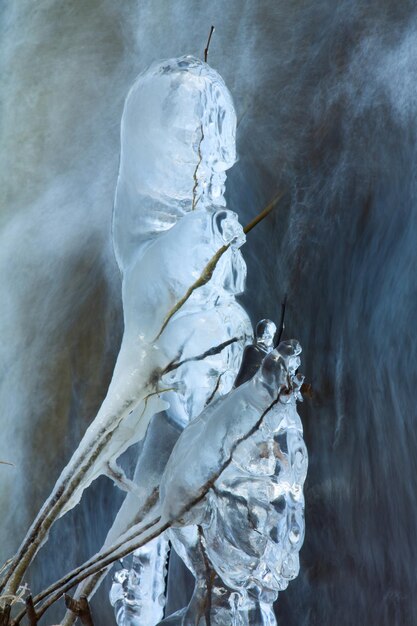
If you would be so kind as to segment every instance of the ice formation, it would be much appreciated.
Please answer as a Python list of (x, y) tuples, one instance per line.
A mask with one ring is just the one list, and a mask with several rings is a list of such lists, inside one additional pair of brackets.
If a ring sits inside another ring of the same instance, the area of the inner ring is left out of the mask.
[[(246, 239), (236, 215), (226, 208), (223, 195), (226, 171), (235, 162), (235, 115), (231, 98), (220, 76), (206, 64), (190, 56), (155, 64), (138, 78), (127, 97), (122, 120), (122, 146), (113, 222), (114, 249), (122, 275), (124, 334), (110, 387), (99, 411), (28, 534), (5, 579), (7, 591), (14, 592), (29, 563), (44, 540), (53, 521), (78, 503), (84, 489), (103, 472), (128, 493), (100, 553), (91, 559), (85, 573), (94, 575), (77, 591), (91, 592), (101, 576), (96, 575), (116, 558), (134, 550), (132, 567), (116, 572), (110, 596), (119, 626), (207, 624), (275, 625), (272, 603), (298, 571), (298, 553), (304, 537), (303, 494), (307, 457), (296, 407), (302, 378), (298, 373), (300, 347), (296, 341), (282, 342), (275, 350), (276, 326), (267, 319), (258, 324), (255, 343), (244, 348), (253, 335), (248, 316), (235, 299), (244, 289), (246, 267), (239, 249)], [(166, 560), (170, 541), (197, 579), (190, 606), (164, 619)], [(133, 481), (125, 477), (116, 462), (122, 452), (146, 435)], [(64, 625), (72, 624), (74, 616), (65, 617)]]
[[(122, 146), (121, 167), (117, 190), (114, 220), (114, 234), (117, 257), (125, 275), (140, 242), (148, 237), (161, 237), (161, 232), (171, 228), (174, 236), (180, 224), (186, 234), (182, 241), (177, 241), (178, 249), (186, 249), (194, 239), (200, 246), (201, 234), (208, 242), (216, 229), (211, 224), (207, 235), (207, 209), (215, 218), (215, 222), (225, 224), (224, 228), (239, 242), (242, 238), (232, 213), (218, 209), (226, 204), (223, 195), (226, 170), (235, 162), (235, 115), (232, 100), (222, 80), (216, 72), (196, 59), (184, 58), (153, 65), (134, 85), (127, 99), (122, 122)], [(174, 393), (169, 394), (170, 406), (166, 415), (182, 428), (202, 411), (208, 400), (231, 389), (240, 362), (243, 344), (253, 333), (248, 318), (233, 296), (243, 291), (246, 269), (240, 253), (235, 246), (222, 256), (210, 281), (196, 292), (172, 320), (162, 337), (166, 352), (178, 357), (172, 350), (172, 346), (182, 345), (181, 361), (183, 365), (163, 378), (168, 387), (180, 385)], [(153, 188), (140, 166), (132, 172), (132, 163), (142, 163), (142, 154), (138, 158), (132, 146), (142, 146), (142, 136), (146, 145), (157, 143), (160, 148), (165, 145), (163, 137), (178, 136), (178, 128), (187, 128), (190, 154), (199, 156), (199, 163), (192, 162), (194, 169), (178, 162), (171, 152), (160, 151), (157, 165), (174, 160), (173, 177), (165, 177)], [(140, 578), (133, 576), (133, 583), (118, 590), (126, 594), (127, 610), (120, 611), (121, 602), (115, 609), (119, 625), (135, 624), (128, 602), (132, 591), (138, 599), (135, 619), (142, 620), (141, 584), (146, 589), (150, 579), (158, 589), (164, 581), (163, 569), (156, 558), (149, 558)], [(112, 540), (117, 535), (115, 527), (125, 529), (127, 520), (132, 511), (132, 496), (124, 505), (109, 536)], [(138, 215), (131, 211), (131, 204), (125, 200), (138, 193), (144, 197), (145, 212)], [(213, 347), (236, 337), (240, 340), (218, 354), (207, 354)], [(170, 102), (169, 114), (161, 120), (155, 104), (160, 99)], [(195, 234), (190, 235), (183, 222), (191, 218), (196, 227)], [(160, 601), (154, 603), (154, 625), (161, 617)], [(187, 212), (189, 205), (190, 180), (193, 180), (191, 217)], [(155, 552), (159, 551), (165, 539), (161, 538), (152, 543)], [(158, 116), (154, 126), (161, 133), (156, 140), (151, 121), (154, 117)], [(141, 559), (146, 548), (137, 550), (135, 558)], [(204, 359), (194, 360), (196, 353), (206, 355)], [(125, 572), (128, 581), (132, 581), (132, 572)], [(138, 504), (133, 502), (133, 511), (137, 510)], [(123, 140), (128, 133), (130, 141)], [(184, 107), (185, 93), (188, 101)], [(125, 144), (130, 150), (123, 151)], [(193, 257), (197, 250), (191, 250)]]
[(241, 365), (235, 381), (233, 386), (237, 387), (251, 379), (258, 370), (265, 356), (272, 351), (277, 333), (277, 329), (275, 323), (270, 320), (264, 319), (257, 323), (255, 334), (255, 343), (247, 345), (244, 350)]
[[(231, 624), (269, 626), (276, 624), (272, 606), (278, 595), (299, 572), (299, 553), (304, 537), (304, 509), (303, 486), (307, 469), (307, 454), (302, 435), (302, 425), (296, 410), (296, 400), (300, 398), (300, 387), (303, 379), (298, 373), (300, 346), (296, 341), (288, 341), (266, 356), (258, 373), (251, 379), (206, 410), (184, 430), (172, 452), (161, 483), (161, 501), (165, 517), (173, 520), (182, 528), (169, 531), (176, 550), (196, 577), (196, 586), (190, 605), (160, 623), (178, 626), (188, 624), (227, 626)], [(203, 501), (198, 499), (203, 485), (211, 485)], [(199, 503), (190, 507), (192, 501)]]
[[(243, 291), (246, 269), (239, 248), (246, 240), (236, 215), (224, 207), (223, 191), (226, 171), (235, 161), (235, 114), (229, 93), (219, 75), (206, 64), (192, 57), (183, 57), (154, 65), (137, 80), (127, 98), (122, 120), (121, 162), (115, 202), (113, 235), (115, 252), (122, 274), (122, 294), (125, 325), (123, 339), (109, 390), (99, 411), (35, 521), (2, 582), (12, 593), (16, 590), (28, 565), (47, 536), (50, 527), (58, 517), (77, 504), (85, 488), (100, 474), (105, 473), (129, 489), (129, 482), (123, 479), (114, 464), (122, 452), (144, 436), (150, 418), (156, 413), (175, 405), (173, 418), (184, 421), (201, 410), (209, 397), (216, 393), (225, 393), (231, 388), (244, 345), (252, 332), (248, 317), (234, 297)], [(221, 249), (221, 255), (215, 267), (207, 271), (208, 264)], [(202, 274), (204, 279), (196, 286), (196, 281)]]
[[(212, 624), (223, 626), (231, 624), (272, 626), (276, 624), (272, 604), (278, 595), (298, 573), (299, 565), (298, 553), (304, 539), (304, 509), (303, 486), (307, 469), (307, 455), (296, 405), (303, 378), (298, 372), (300, 347), (297, 341), (285, 341), (264, 358), (260, 370), (249, 380), (212, 404), (185, 428), (174, 447), (162, 478), (160, 490), (160, 511), (163, 523), (170, 522), (169, 536), (180, 556), (195, 575), (196, 586), (189, 606), (162, 621), (163, 625)], [(138, 620), (118, 623), (140, 624)]]
[(129, 570), (123, 569), (116, 572), (110, 594), (110, 602), (114, 606), (116, 622), (120, 625), (141, 626), (156, 624), (162, 615), (165, 602), (165, 577), (167, 573), (166, 567), (169, 542), (163, 535), (151, 541), (133, 554), (132, 566)]
[[(167, 625), (204, 624), (276, 625), (272, 604), (278, 593), (297, 575), (299, 566), (298, 554), (304, 538), (304, 507), (303, 488), (307, 467), (307, 455), (303, 439), (301, 422), (296, 410), (303, 378), (298, 372), (301, 348), (296, 340), (282, 342), (265, 357), (258, 372), (248, 381), (212, 403), (184, 429), (173, 449), (161, 479), (159, 504), (150, 519), (137, 523), (123, 538), (123, 542), (103, 550), (86, 564), (88, 575), (100, 571), (104, 566), (142, 546), (151, 538), (169, 528), (169, 535), (180, 555), (196, 577), (195, 591), (190, 605), (162, 622)], [(112, 592), (120, 613), (120, 579), (119, 574)], [(140, 624), (140, 615), (136, 614), (127, 624)], [(133, 591), (126, 587), (126, 600)]]

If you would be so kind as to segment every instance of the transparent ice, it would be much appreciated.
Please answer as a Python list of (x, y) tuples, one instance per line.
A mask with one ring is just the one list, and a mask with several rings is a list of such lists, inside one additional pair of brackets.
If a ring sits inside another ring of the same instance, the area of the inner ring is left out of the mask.
[[(302, 490), (307, 466), (307, 459), (300, 420), (295, 408), (302, 379), (296, 376), (300, 349), (296, 342), (282, 343), (258, 372), (264, 358), (273, 348), (277, 327), (269, 320), (262, 320), (257, 326), (255, 343), (246, 347), (235, 386), (245, 385), (222, 400), (222, 395), (231, 389), (241, 356), (241, 346), (238, 356), (228, 371), (227, 385), (219, 385), (218, 401), (213, 401), (213, 393), (199, 392), (201, 382), (207, 379), (207, 360), (190, 361), (164, 380), (178, 386), (166, 414), (181, 428), (191, 421), (175, 447), (164, 472), (160, 490), (162, 517), (180, 525), (135, 552), (133, 568), (116, 573), (111, 596), (119, 626), (142, 624), (155, 625), (162, 617), (165, 568), (159, 556), (166, 550), (168, 537), (196, 578), (196, 585), (190, 606), (161, 622), (165, 624), (211, 623), (220, 624), (276, 624), (272, 604), (278, 594), (298, 572), (298, 553), (304, 537), (303, 504)], [(186, 318), (200, 320), (208, 302), (219, 299), (219, 281), (211, 280), (199, 294), (200, 298), (190, 313), (184, 307)], [(212, 476), (216, 476), (232, 449), (233, 460), (200, 504), (190, 509), (190, 503)], [(135, 223), (138, 239), (147, 236), (146, 229), (159, 238), (152, 215), (152, 204), (161, 200), (159, 188), (148, 203), (147, 223)], [(125, 529), (132, 514), (132, 496), (128, 496), (115, 524)], [(202, 354), (216, 343), (217, 329), (205, 323), (207, 343), (201, 348)], [(180, 316), (179, 331), (193, 352), (193, 338)], [(163, 213), (167, 229), (173, 221), (186, 219), (180, 211)], [(235, 442), (249, 433), (265, 411), (267, 412), (259, 428), (234, 450)], [(235, 333), (237, 317), (233, 315), (219, 324), (230, 328), (229, 338)], [(225, 265), (223, 285), (230, 281), (230, 266)], [(203, 154), (204, 130), (200, 137), (199, 156)], [(135, 93), (134, 102), (140, 102), (134, 86), (128, 99)], [(208, 616), (205, 608), (209, 597), (211, 607)], [(198, 196), (200, 203), (208, 198), (203, 193)], [(138, 560), (141, 564), (139, 577), (135, 564)], [(124, 235), (126, 242), (130, 237), (131, 227)], [(176, 334), (174, 318), (169, 328)], [(122, 234), (123, 220), (119, 220), (119, 230)], [(144, 184), (138, 175), (138, 189)], [(280, 388), (280, 400), (274, 402)], [(208, 399), (213, 402), (204, 410)], [(190, 357), (183, 353), (181, 361)]]
[[(127, 360), (132, 353), (136, 359), (142, 345), (157, 337), (153, 343), (160, 361), (155, 362), (153, 373), (162, 371), (161, 353), (165, 363), (183, 363), (161, 377), (160, 389), (171, 389), (160, 396), (168, 402), (166, 417), (182, 427), (201, 412), (209, 399), (228, 392), (232, 386), (241, 360), (242, 349), (253, 333), (248, 317), (235, 298), (244, 288), (246, 268), (238, 248), (245, 240), (235, 214), (225, 209), (224, 192), (225, 172), (235, 161), (235, 113), (230, 95), (219, 75), (207, 65), (196, 59), (189, 57), (155, 64), (137, 79), (127, 98), (122, 120), (122, 145), (120, 171), (116, 194), (113, 235), (116, 254), (123, 276), (123, 297), (125, 316), (125, 331), (121, 352)], [(136, 581), (137, 619), (144, 619), (140, 609), (146, 604), (140, 600), (142, 585), (145, 595), (149, 580), (159, 589), (163, 581), (163, 567), (157, 558), (148, 558), (139, 578), (128, 572), (127, 603), (132, 592), (132, 581)], [(193, 293), (159, 336), (160, 330), (168, 313), (218, 250), (230, 242), (230, 247), (221, 257), (209, 281)], [(109, 534), (108, 541), (113, 540), (129, 526), (130, 520), (140, 508), (134, 493), (128, 496)], [(158, 486), (158, 472), (145, 473), (141, 471), (137, 479), (150, 490), (151, 485)], [(118, 624), (131, 624), (132, 608), (130, 604), (125, 612), (117, 608)], [(211, 349), (230, 340), (236, 340), (217, 353)], [(154, 605), (156, 624), (162, 604), (158, 601)], [(151, 544), (156, 553), (161, 547), (162, 539)], [(136, 552), (135, 558), (142, 559), (142, 553), (150, 551), (147, 547)], [(210, 352), (202, 360), (194, 357)], [(143, 469), (144, 457), (138, 463)], [(129, 369), (123, 364), (122, 373)]]
[[(307, 454), (302, 435), (302, 425), (296, 409), (303, 377), (298, 374), (300, 346), (295, 340), (282, 343), (263, 360), (260, 370), (248, 381), (208, 408), (184, 430), (173, 450), (161, 483), (161, 503), (165, 517), (174, 520), (170, 537), (177, 551), (196, 578), (196, 585), (190, 605), (160, 623), (165, 625), (210, 624), (225, 626), (232, 624), (272, 626), (276, 623), (272, 606), (278, 595), (299, 572), (298, 553), (304, 540), (304, 506), (303, 489), (307, 468)], [(211, 485), (204, 500), (199, 499), (202, 485)]]
[[(165, 587), (166, 565), (169, 543), (163, 535), (151, 541), (133, 554), (132, 565), (130, 569), (122, 569), (115, 573), (110, 595), (110, 602), (114, 607), (117, 624), (128, 624), (132, 626), (142, 626), (148, 624), (155, 624), (162, 616), (165, 603)], [(152, 577), (152, 573), (157, 574)]]

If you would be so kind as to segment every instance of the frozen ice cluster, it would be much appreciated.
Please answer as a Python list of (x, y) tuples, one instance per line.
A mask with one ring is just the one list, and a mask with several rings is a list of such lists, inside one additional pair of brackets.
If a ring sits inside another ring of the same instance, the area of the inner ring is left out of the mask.
[[(211, 623), (225, 626), (229, 624), (276, 624), (271, 605), (276, 600), (278, 591), (283, 590), (299, 571), (298, 554), (304, 539), (304, 506), (303, 489), (307, 468), (307, 455), (296, 405), (303, 379), (298, 373), (300, 346), (296, 341), (285, 341), (265, 357), (258, 372), (248, 381), (208, 408), (184, 430), (172, 452), (161, 483), (161, 497), (164, 515), (182, 527), (170, 530), (170, 538), (175, 548), (196, 577), (197, 583), (191, 605), (162, 623), (166, 624)], [(209, 485), (205, 499), (199, 500), (202, 485)], [(210, 597), (210, 619), (206, 613), (208, 593)], [(201, 620), (192, 621), (200, 612)]]
[[(168, 361), (182, 364), (163, 376), (164, 387), (172, 389), (162, 395), (170, 403), (164, 415), (181, 429), (202, 412), (208, 402), (230, 391), (240, 364), (243, 347), (252, 336), (252, 328), (248, 316), (234, 298), (244, 290), (246, 268), (239, 249), (245, 238), (236, 215), (225, 208), (224, 191), (226, 172), (236, 160), (235, 141), (236, 117), (231, 97), (221, 77), (205, 63), (190, 56), (154, 64), (136, 80), (127, 98), (122, 120), (122, 146), (120, 170), (116, 194), (113, 235), (116, 255), (123, 274), (124, 302), (133, 302), (125, 307), (125, 336), (129, 345), (152, 323), (154, 337), (163, 324), (164, 317), (156, 319), (162, 301), (170, 296), (178, 281), (189, 286), (216, 253), (224, 246), (229, 247), (220, 257), (209, 280), (193, 292), (171, 320), (158, 340), (158, 347), (168, 355)], [(145, 620), (143, 606), (150, 607), (149, 599), (143, 600), (150, 580), (154, 582), (154, 624), (162, 614), (163, 604), (156, 590), (165, 585), (163, 570), (155, 555), (166, 550), (167, 538), (161, 537), (152, 543), (155, 558), (146, 558), (148, 547), (138, 550), (135, 554), (132, 571), (118, 575), (112, 593), (119, 624), (135, 624)], [(124, 530), (137, 504), (130, 495), (125, 503), (110, 534), (113, 539), (117, 529)], [(160, 295), (160, 300), (148, 308), (149, 320), (143, 320), (137, 297), (142, 284), (154, 298)], [(160, 474), (150, 471), (147, 463), (148, 486), (159, 484)], [(146, 445), (137, 467), (146, 464)], [(134, 621), (132, 605), (136, 606), (138, 622)], [(154, 276), (154, 281), (145, 283), (143, 276)], [(138, 480), (144, 480), (143, 472), (138, 471)], [(151, 432), (159, 427), (153, 422)], [(215, 348), (231, 342), (221, 350)], [(138, 254), (143, 247), (145, 255)]]
[[(257, 326), (255, 340), (248, 315), (235, 298), (244, 291), (246, 268), (240, 249), (246, 238), (236, 214), (226, 208), (224, 197), (226, 171), (234, 164), (236, 117), (231, 97), (219, 74), (194, 56), (158, 62), (138, 77), (126, 98), (121, 127), (121, 159), (114, 206), (113, 243), (122, 278), (124, 334), (111, 382), (104, 401), (31, 528), (2, 582), (6, 593), (15, 593), (29, 564), (46, 538), (52, 523), (77, 504), (88, 484), (104, 473), (127, 494), (99, 554), (94, 557), (96, 568), (76, 593), (92, 594), (101, 577), (99, 560), (104, 572), (119, 553), (133, 552), (131, 566), (115, 573), (110, 596), (118, 626), (195, 625), (275, 625), (272, 603), (299, 571), (298, 553), (304, 538), (303, 489), (307, 466), (307, 456), (296, 406), (303, 378), (298, 372), (301, 348), (295, 340), (279, 342), (274, 322), (263, 320)], [(171, 616), (164, 616), (167, 558), (172, 545), (195, 577), (195, 589), (189, 605)], [(133, 479), (127, 477), (117, 462), (122, 453), (138, 441), (142, 442)], [(72, 625), (75, 615), (67, 613), (62, 626)]]
[[(150, 484), (159, 486), (159, 510), (162, 519), (171, 523), (171, 529), (134, 553), (132, 567), (115, 573), (111, 596), (119, 626), (201, 624), (276, 624), (271, 604), (299, 570), (298, 552), (304, 539), (304, 513), (303, 486), (307, 468), (307, 456), (296, 406), (302, 379), (297, 373), (301, 348), (296, 341), (283, 342), (274, 350), (276, 326), (267, 319), (258, 324), (255, 342), (246, 346), (242, 361), (242, 348), (253, 334), (246, 315), (233, 298), (244, 289), (245, 267), (238, 248), (243, 236), (234, 214), (222, 208), (225, 172), (235, 161), (235, 114), (230, 96), (220, 76), (201, 61), (188, 57), (155, 64), (137, 80), (127, 99), (122, 124), (122, 156), (114, 219), (115, 250), (126, 278), (141, 241), (158, 241), (158, 254), (161, 259), (175, 248), (169, 242), (186, 233), (180, 244), (185, 257), (196, 258), (194, 243), (216, 241), (216, 228), (206, 226), (210, 218), (221, 219), (227, 233), (211, 250), (233, 241), (205, 287), (196, 291), (172, 320), (164, 333), (166, 354), (179, 336), (188, 350), (176, 358), (184, 365), (164, 377), (164, 382), (175, 390), (164, 395), (170, 404), (163, 417), (183, 430), (164, 467)], [(165, 558), (170, 542), (197, 579), (190, 605), (164, 620)], [(175, 175), (155, 179), (144, 163), (143, 146), (152, 146), (158, 141), (158, 166), (163, 170), (172, 162)], [(132, 518), (133, 495), (128, 495), (116, 522), (119, 532), (125, 530)], [(227, 361), (225, 349), (215, 356), (225, 359), (214, 367), (212, 348), (237, 337)], [(145, 445), (137, 467), (152, 465), (152, 452)], [(192, 161), (178, 160), (178, 137), (189, 143), (184, 151)], [(139, 196), (145, 212), (132, 211), (130, 199)], [(161, 423), (151, 422), (147, 440)], [(191, 359), (197, 353), (205, 356), (200, 360)], [(206, 316), (211, 309), (211, 324)], [(187, 231), (192, 223), (192, 237)]]

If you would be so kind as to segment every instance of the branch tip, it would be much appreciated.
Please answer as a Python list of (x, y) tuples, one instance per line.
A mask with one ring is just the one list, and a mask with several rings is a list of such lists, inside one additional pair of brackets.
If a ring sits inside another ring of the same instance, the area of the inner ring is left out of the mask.
[(206, 47), (204, 51), (204, 62), (206, 62), (207, 63), (209, 48), (212, 36), (215, 29), (215, 28), (212, 24), (210, 31)]

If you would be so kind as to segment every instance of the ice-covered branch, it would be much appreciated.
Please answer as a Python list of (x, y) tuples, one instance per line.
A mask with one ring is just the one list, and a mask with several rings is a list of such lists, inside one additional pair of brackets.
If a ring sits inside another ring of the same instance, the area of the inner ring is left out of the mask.
[[(138, 548), (159, 535), (170, 527), (196, 523), (202, 515), (199, 506), (233, 461), (238, 461), (241, 446), (260, 429), (272, 408), (281, 402), (283, 417), (298, 396), (302, 379), (296, 375), (299, 349), (298, 343), (280, 345), (281, 353), (275, 351), (266, 357), (261, 370), (253, 379), (231, 392), (223, 399), (207, 409), (185, 429), (172, 452), (161, 482), (160, 510), (161, 516), (152, 522), (134, 527), (119, 542), (97, 555), (34, 598), (37, 604), (44, 598), (50, 596), (38, 612), (39, 616), (66, 591), (76, 584)], [(192, 459), (197, 454), (198, 462)], [(193, 473), (187, 470), (193, 466)]]

